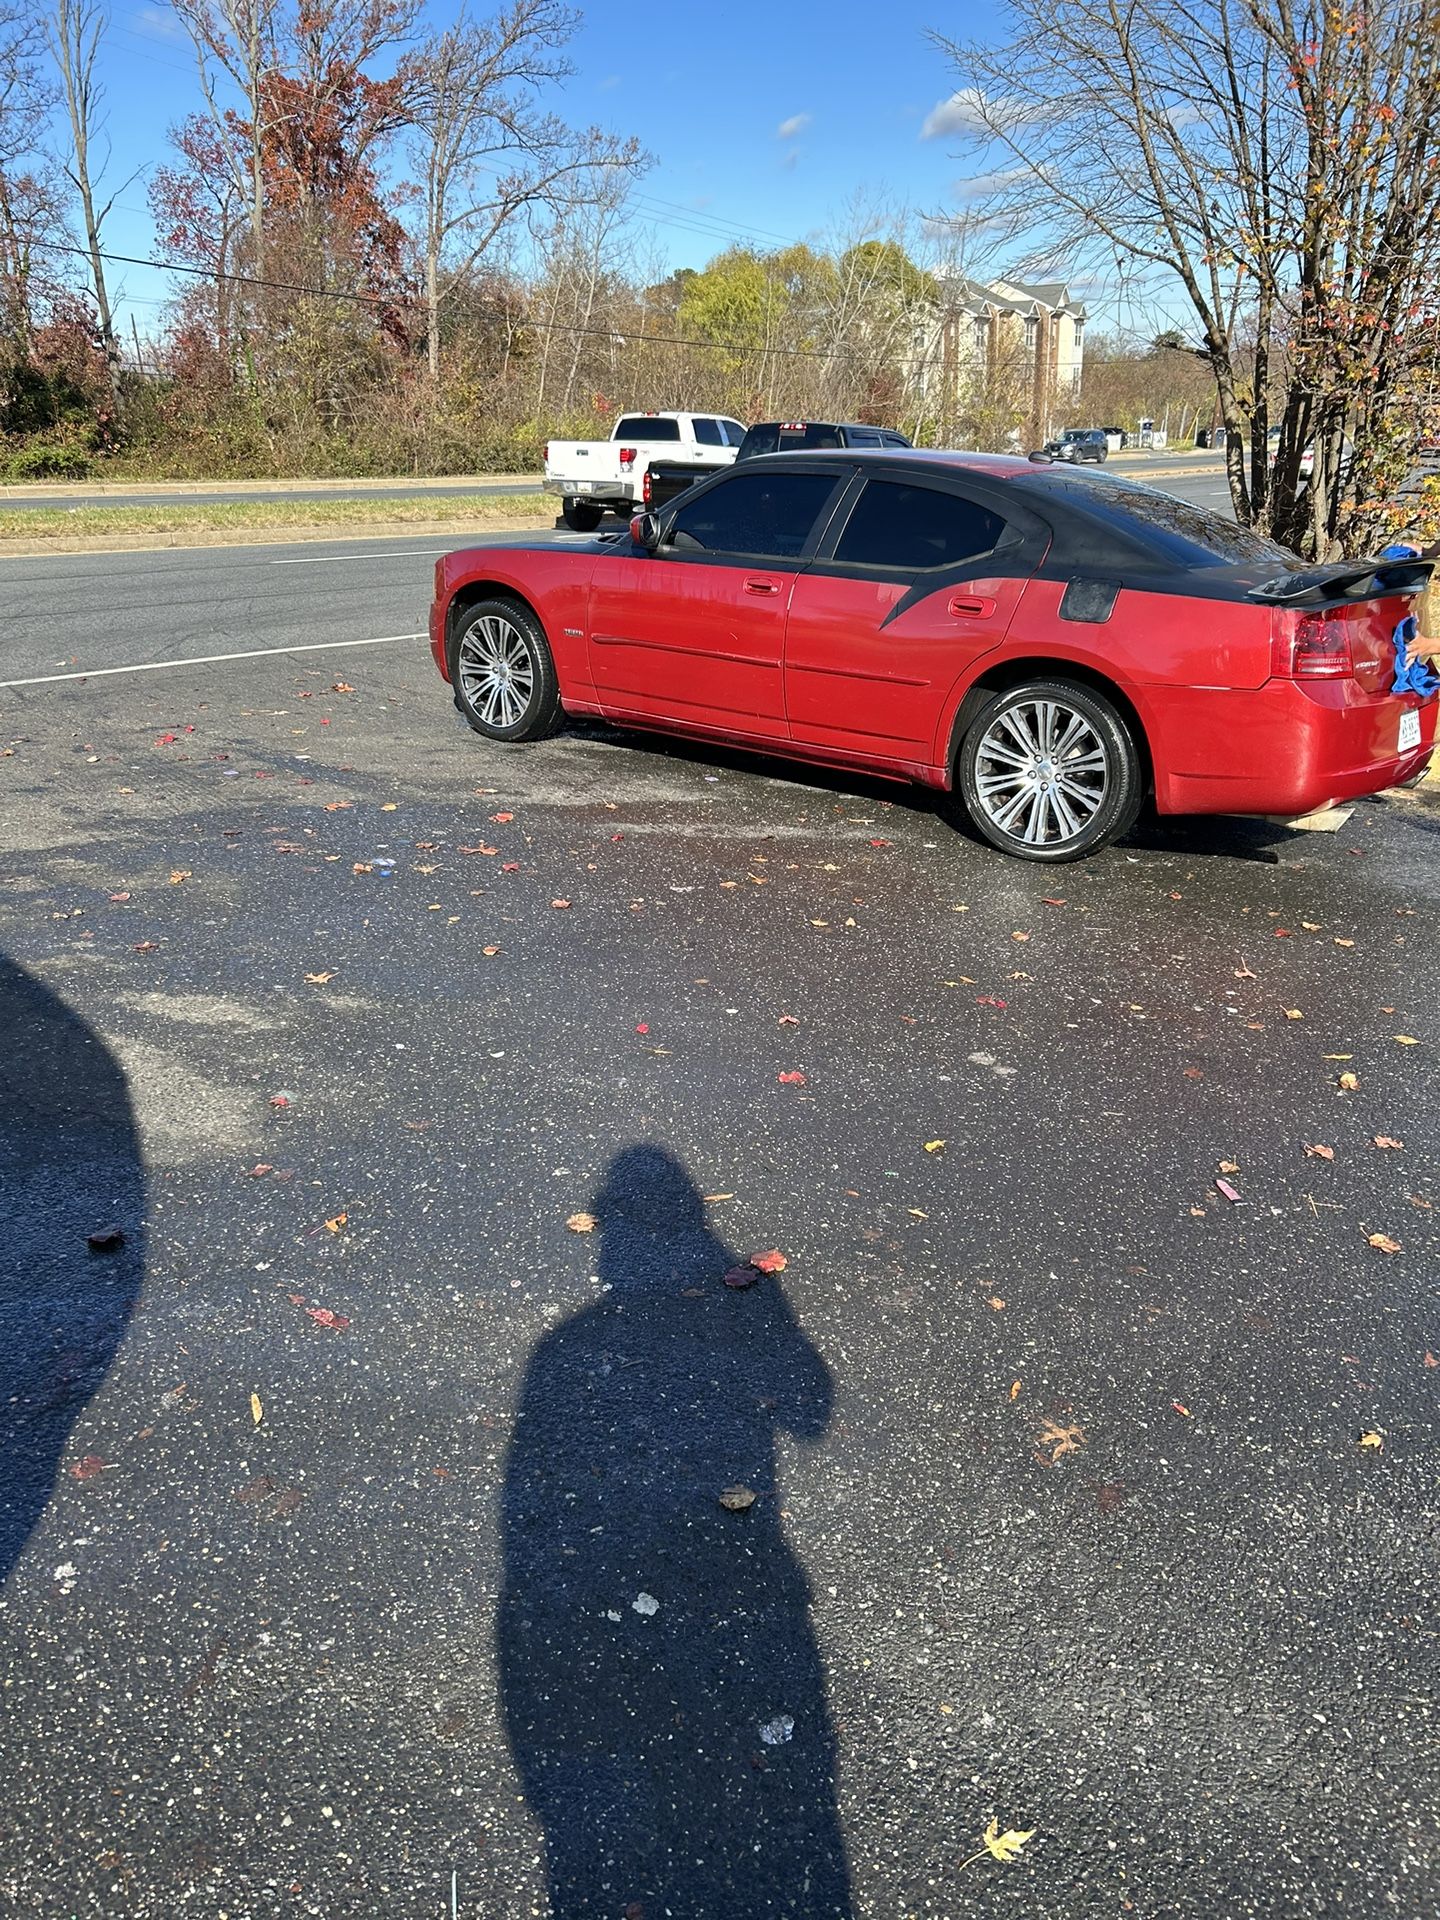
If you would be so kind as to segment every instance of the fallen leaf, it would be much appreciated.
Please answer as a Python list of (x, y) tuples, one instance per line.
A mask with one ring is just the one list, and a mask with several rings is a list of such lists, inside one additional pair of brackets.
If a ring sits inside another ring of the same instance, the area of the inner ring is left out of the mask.
[(594, 1231), (598, 1223), (595, 1216), (589, 1212), (581, 1211), (575, 1213), (568, 1217), (565, 1223), (567, 1228), (571, 1231), (578, 1234), (587, 1234)]
[(1365, 1450), (1382, 1451), (1384, 1446), (1384, 1439), (1382, 1433), (1377, 1430), (1368, 1430), (1361, 1433), (1358, 1438), (1358, 1445)]
[(504, 824), (513, 821), (514, 817), (513, 812), (507, 811), (501, 811), (488, 816), (493, 823)]
[(807, 1076), (802, 1071), (786, 1071), (778, 1074), (777, 1079), (780, 1084), (797, 1085), (807, 1085)]
[(273, 1165), (269, 1163), (256, 1163), (248, 1172), (247, 1177), (258, 1178), (274, 1171)]
[(764, 1274), (775, 1274), (785, 1270), (788, 1263), (785, 1255), (776, 1249), (772, 1249), (753, 1254), (749, 1258), (749, 1265)]
[(987, 1298), (987, 1304), (994, 1311), (1000, 1311), (1005, 1309), (1006, 1303), (1004, 1299), (993, 1295)]
[(1411, 1036), (1403, 1034), (1397, 1034), (1391, 1037), (1398, 1044), (1406, 1046), (1412, 1046), (1418, 1044), (1417, 1039)]
[(641, 1022), (636, 1025), (635, 1030), (637, 1034), (645, 1035), (649, 1033), (650, 1029), (648, 1023)]
[(1438, 1360), (1433, 1352), (1427, 1350), (1424, 1357), (1423, 1363), (1426, 1368), (1435, 1368), (1440, 1365), (1440, 1360)]
[(1177, 1400), (1172, 1400), (1171, 1404), (1173, 1409), (1180, 1415), (1188, 1419), (1193, 1417), (1189, 1409), (1182, 1403)]
[(119, 1250), (125, 1243), (125, 1236), (123, 1230), (117, 1226), (108, 1225), (87, 1235), (87, 1245), (92, 1252), (110, 1252)]
[(501, 870), (504, 872), (516, 872), (520, 870), (520, 864), (517, 860), (510, 862), (503, 862)]
[(121, 891), (123, 892), (114, 893), (109, 896), (110, 903), (123, 903), (129, 901), (132, 897), (129, 891)]
[(929, 1154), (941, 1153), (945, 1148), (947, 1142), (943, 1139), (936, 1139), (924, 1143), (924, 1150)]
[(1029, 941), (1031, 937), (1030, 932), (1026, 931), (1014, 930), (1011, 935), (1012, 941), (1019, 943), (1024, 943)]
[(1401, 1250), (1401, 1244), (1385, 1234), (1377, 1232), (1367, 1236), (1368, 1244), (1377, 1249), (1387, 1254), (1393, 1254)]
[(262, 1401), (257, 1393), (252, 1392), (250, 1396), (250, 1407), (253, 1423), (258, 1426), (262, 1422), (264, 1411)]
[(1222, 1178), (1218, 1178), (1215, 1183), (1218, 1190), (1232, 1203), (1237, 1203), (1241, 1200), (1241, 1196), (1237, 1189), (1229, 1182)]
[(1077, 1425), (1061, 1426), (1052, 1420), (1047, 1420), (1037, 1438), (1037, 1448), (1052, 1448), (1048, 1460), (1043, 1454), (1039, 1455), (1044, 1465), (1053, 1466), (1065, 1455), (1077, 1452), (1086, 1442), (1084, 1431)]
[(1335, 1157), (1335, 1152), (1333, 1148), (1327, 1145), (1319, 1144), (1306, 1144), (1304, 1150), (1306, 1155), (1310, 1157), (1319, 1157), (1327, 1161), (1333, 1161)]
[(1044, 896), (1041, 903), (1056, 906), (1062, 905), (1066, 903), (1065, 897), (1058, 897)]
[(100, 1455), (88, 1454), (74, 1461), (69, 1468), (70, 1475), (78, 1481), (88, 1480), (106, 1469), (108, 1464)]
[(190, 870), (174, 869), (169, 876), (169, 885), (177, 886), (193, 876)]
[(726, 1192), (722, 1193), (718, 1192), (701, 1196), (703, 1201), (708, 1204), (730, 1201), (734, 1198), (733, 1193)]
[(316, 973), (307, 973), (304, 977), (306, 984), (325, 984), (335, 977), (334, 971), (324, 971)]
[(729, 1268), (723, 1275), (723, 1285), (734, 1290), (743, 1290), (755, 1285), (759, 1277), (758, 1269), (748, 1264)]
[(379, 810), (384, 811), (392, 811), (397, 810), (397, 803), (391, 802), (382, 804)]
[(1009, 1401), (1012, 1403), (1018, 1398), (1022, 1390), (1022, 1381), (1016, 1378), (1011, 1384), (1009, 1391)]
[(355, 689), (350, 683), (342, 681), (333, 682), (331, 688), (332, 693), (341, 694), (346, 694), (353, 693)]
[(551, 900), (550, 904), (553, 909), (562, 910), (569, 909), (571, 905), (570, 900), (565, 898), (556, 898)]
[(336, 1330), (344, 1330), (351, 1324), (348, 1318), (337, 1314), (325, 1307), (308, 1307), (304, 1310), (319, 1325)]
[[(1006, 1830), (1003, 1834), (999, 1830), (997, 1820), (992, 1819), (982, 1837), (985, 1851), (1002, 1864), (1013, 1862), (1037, 1830)], [(972, 1858), (980, 1858), (978, 1854)]]
[(501, 946), (495, 945), (488, 945), (482, 948), (482, 953), (487, 957), (494, 957), (502, 952)]
[(1353, 948), (1355, 944), (1353, 939), (1340, 938), (1336, 937), (1332, 943), (1343, 948)]
[(1394, 1137), (1377, 1135), (1373, 1137), (1373, 1145), (1380, 1149), (1403, 1150), (1405, 1142)]
[(1007, 1002), (1002, 998), (991, 996), (976, 996), (976, 1005), (988, 1006), (1001, 1010), (1007, 1009)]
[(742, 1512), (748, 1510), (755, 1502), (757, 1496), (754, 1490), (742, 1484), (736, 1484), (722, 1490), (718, 1497), (720, 1505), (729, 1512)]
[(788, 1014), (783, 1014), (777, 1018), (777, 1025), (784, 1026), (798, 1026), (800, 1023), (799, 1017)]
[(1337, 1085), (1340, 1089), (1348, 1091), (1357, 1090), (1360, 1084), (1358, 1075), (1348, 1071), (1338, 1077)]
[(333, 1234), (339, 1232), (344, 1226), (348, 1219), (348, 1213), (340, 1212), (335, 1216), (324, 1221), (325, 1229)]
[(1231, 1174), (1239, 1172), (1239, 1167), (1237, 1163), (1222, 1160), (1219, 1164), (1219, 1171), (1224, 1174)]
[(1303, 1020), (1304, 1016), (1302, 1010), (1298, 1009), (1288, 1009), (1283, 1010), (1285, 1019), (1295, 1021)]

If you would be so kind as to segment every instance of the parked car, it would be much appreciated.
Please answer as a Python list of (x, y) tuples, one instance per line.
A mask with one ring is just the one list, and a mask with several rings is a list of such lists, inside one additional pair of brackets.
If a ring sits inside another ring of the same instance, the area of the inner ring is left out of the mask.
[(1070, 429), (1045, 444), (1043, 451), (1052, 458), (1077, 464), (1084, 462), (1105, 463), (1110, 451), (1106, 429)]
[[(908, 448), (913, 444), (897, 430), (853, 423), (793, 422), (767, 422), (751, 426), (745, 433), (736, 456), (737, 462), (758, 455), (779, 452), (828, 450), (854, 447), (877, 448), (881, 447)], [(662, 459), (651, 463), (646, 473), (643, 494), (644, 506), (655, 511), (661, 508), (694, 483), (698, 477), (695, 468)]]
[(437, 564), (429, 629), (433, 656), (468, 724), (493, 741), (533, 740), (556, 730), (567, 712), (845, 767), (954, 792), (977, 831), (1004, 852), (1051, 863), (1084, 856), (1127, 830), (1148, 794), (1160, 812), (1299, 814), (1400, 783), (1424, 767), (1436, 738), (1436, 698), (1392, 691), (1404, 668), (1403, 620), (1433, 569), (1423, 559), (1304, 565), (1290, 551), (1197, 505), (1115, 477), (996, 455), (848, 449), (760, 458), (696, 486), (663, 512), (635, 517), (628, 537), (559, 544), (534, 537), (451, 554)]
[(543, 447), (543, 489), (561, 496), (564, 521), (575, 531), (590, 531), (598, 527), (607, 508), (627, 517), (642, 500), (643, 479), (652, 459), (663, 452), (673, 461), (682, 462), (690, 474), (715, 472), (733, 462), (746, 434), (742, 424), (728, 417), (684, 412), (627, 413), (618, 417), (608, 441), (551, 441)]
[(1128, 436), (1124, 428), (1117, 426), (1107, 426), (1100, 429), (1105, 435), (1108, 451), (1112, 453), (1122, 451), (1126, 445)]

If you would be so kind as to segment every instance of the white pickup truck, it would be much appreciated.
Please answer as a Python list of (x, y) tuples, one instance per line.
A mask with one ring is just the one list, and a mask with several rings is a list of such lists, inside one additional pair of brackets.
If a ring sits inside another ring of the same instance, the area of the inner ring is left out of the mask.
[(699, 474), (732, 464), (746, 432), (743, 424), (726, 416), (680, 412), (621, 414), (607, 441), (551, 441), (544, 448), (544, 491), (561, 495), (564, 522), (577, 531), (594, 531), (607, 508), (625, 517), (641, 508), (644, 475), (652, 459), (692, 463)]

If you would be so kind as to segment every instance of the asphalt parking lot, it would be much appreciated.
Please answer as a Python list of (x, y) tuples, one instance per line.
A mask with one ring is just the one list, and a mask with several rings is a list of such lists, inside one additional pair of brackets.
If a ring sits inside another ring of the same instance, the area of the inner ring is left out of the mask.
[[(958, 832), (920, 795), (584, 726), (529, 749), (495, 749), (460, 726), (419, 638), (433, 539), (347, 547), (6, 562), (0, 638), (0, 1218), (10, 1259), (0, 1264), (0, 1907), (26, 1916), (703, 1916), (1428, 1916), (1440, 1900), (1436, 1733), (1437, 1027), (1440, 805), (1419, 791), (1362, 804), (1339, 834), (1297, 834), (1255, 822), (1143, 823), (1123, 846), (1063, 871), (1008, 864)], [(740, 1289), (723, 1277), (769, 1249), (786, 1264)], [(1008, 1861), (984, 1848), (989, 1825), (1027, 1837)]]

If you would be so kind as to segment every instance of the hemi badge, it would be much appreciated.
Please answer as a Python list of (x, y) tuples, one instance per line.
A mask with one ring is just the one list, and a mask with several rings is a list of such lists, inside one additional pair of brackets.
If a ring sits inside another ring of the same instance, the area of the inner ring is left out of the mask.
[(583, 637), (583, 630), (574, 628), (566, 627), (563, 630), (566, 635), (572, 637)]

